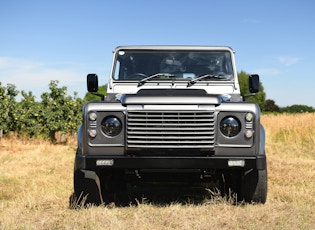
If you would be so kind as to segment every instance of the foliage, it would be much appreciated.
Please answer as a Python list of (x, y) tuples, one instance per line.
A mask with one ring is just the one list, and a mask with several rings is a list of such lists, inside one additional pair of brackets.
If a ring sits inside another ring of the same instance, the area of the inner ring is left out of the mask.
[(10, 131), (14, 130), (14, 125), (13, 114), (16, 106), (16, 102), (15, 97), (17, 96), (19, 92), (17, 91), (15, 86), (11, 84), (8, 84), (7, 87), (2, 86), (1, 81), (0, 84), (0, 131), (1, 135)]
[(49, 85), (49, 92), (46, 92), (41, 95), (42, 102), (36, 102), (32, 92), (21, 91), (22, 97), (21, 102), (16, 102), (15, 97), (18, 93), (13, 85), (8, 85), (8, 87), (0, 87), (0, 128), (4, 134), (8, 133), (11, 131), (15, 131), (18, 135), (28, 137), (37, 137), (48, 138), (51, 142), (56, 142), (56, 133), (60, 132), (61, 134), (72, 133), (76, 132), (81, 122), (81, 113), (83, 104), (83, 100), (77, 97), (77, 93), (74, 93), (73, 97), (67, 95), (67, 87), (58, 87), (58, 81), (51, 81)]
[(315, 108), (305, 105), (293, 105), (282, 108), (281, 108), (277, 105), (276, 105), (274, 100), (268, 99), (266, 102), (264, 109), (265, 112), (285, 113), (311, 113), (315, 112)]
[(282, 112), (291, 113), (296, 113), (311, 112), (315, 112), (315, 109), (312, 107), (304, 105), (299, 105), (295, 104), (295, 105), (288, 106), (284, 108), (281, 109)]
[(15, 123), (15, 130), (17, 131), (19, 135), (24, 136), (35, 137), (39, 137), (44, 131), (45, 126), (41, 125), (43, 124), (42, 112), (41, 114), (42, 108), (41, 103), (35, 101), (35, 96), (33, 96), (31, 92), (27, 93), (24, 91), (21, 92), (23, 98), (20, 103), (17, 103), (17, 106), (14, 112), (13, 116)]
[[(84, 101), (88, 102), (89, 101), (98, 101), (100, 100), (100, 96), (98, 96), (94, 94), (88, 92), (88, 94), (87, 92), (84, 98)], [(104, 86), (100, 86), (97, 92), (97, 94), (99, 94), (106, 95), (107, 91), (107, 85), (102, 85)]]
[[(265, 108), (266, 100), (266, 93), (264, 92), (264, 88), (261, 82), (260, 83), (260, 91), (253, 96), (249, 97), (246, 98), (246, 101), (250, 102), (254, 102), (258, 104), (262, 110)], [(238, 73), (238, 78), (240, 86), (241, 95), (244, 97), (250, 94), (249, 87), (248, 79), (250, 74), (247, 73), (243, 71), (242, 71)]]
[(50, 93), (44, 93), (41, 95), (42, 101), (42, 106), (41, 117), (43, 122), (46, 126), (48, 136), (50, 140), (55, 141), (55, 136), (57, 132), (65, 133), (70, 132), (70, 133), (76, 130), (81, 120), (82, 100), (78, 98), (76, 92), (73, 98), (71, 96), (67, 96), (67, 88), (64, 86), (58, 89), (58, 81), (52, 81), (49, 85)]
[(275, 101), (270, 99), (267, 99), (265, 105), (264, 109), (262, 109), (266, 112), (280, 112), (280, 109), (278, 105), (276, 105)]

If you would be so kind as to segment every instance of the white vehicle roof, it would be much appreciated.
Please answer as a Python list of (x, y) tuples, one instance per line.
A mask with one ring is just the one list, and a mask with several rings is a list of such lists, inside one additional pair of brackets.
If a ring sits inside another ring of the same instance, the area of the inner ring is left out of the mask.
[(211, 51), (224, 50), (228, 50), (234, 53), (233, 49), (231, 47), (227, 46), (197, 46), (177, 45), (156, 45), (152, 46), (150, 45), (146, 45), (144, 46), (119, 46), (112, 52), (116, 52), (119, 50), (184, 50), (203, 51)]

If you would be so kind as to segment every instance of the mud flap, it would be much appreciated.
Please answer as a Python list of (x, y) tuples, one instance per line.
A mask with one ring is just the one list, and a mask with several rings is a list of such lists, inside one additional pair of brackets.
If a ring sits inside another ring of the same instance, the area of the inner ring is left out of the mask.
[(80, 206), (83, 205), (85, 206), (90, 205), (99, 205), (103, 203), (102, 194), (100, 184), (100, 180), (97, 174), (93, 171), (79, 169), (74, 172), (74, 191), (76, 199), (76, 205)]

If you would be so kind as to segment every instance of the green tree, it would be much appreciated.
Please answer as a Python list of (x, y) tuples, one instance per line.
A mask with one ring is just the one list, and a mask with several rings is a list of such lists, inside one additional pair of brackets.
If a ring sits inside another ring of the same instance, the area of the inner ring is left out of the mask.
[(16, 106), (16, 102), (15, 98), (18, 94), (19, 93), (16, 89), (15, 85), (11, 84), (7, 84), (7, 87), (2, 86), (1, 81), (0, 84), (0, 132), (0, 136), (1, 138), (3, 133), (9, 133), (7, 132), (12, 131), (15, 129), (15, 125), (13, 117), (13, 115), (15, 112)]
[[(265, 109), (266, 99), (266, 93), (264, 92), (264, 88), (261, 81), (260, 83), (260, 90), (255, 96), (251, 96), (247, 98), (246, 97), (246, 101), (253, 102), (257, 103), (263, 111), (264, 107)], [(243, 71), (242, 71), (238, 73), (238, 78), (240, 86), (241, 95), (244, 97), (246, 95), (250, 94), (249, 90), (249, 86), (248, 79), (250, 74), (247, 73)]]
[(81, 121), (81, 113), (83, 102), (80, 98), (78, 98), (75, 92), (73, 99), (71, 96), (67, 96), (67, 87), (58, 87), (58, 81), (51, 81), (49, 85), (50, 92), (41, 94), (42, 102), (42, 112), (43, 124), (47, 129), (46, 133), (51, 141), (54, 142), (56, 141), (56, 133), (60, 132), (64, 134), (69, 133), (76, 131)]
[(272, 100), (268, 99), (267, 101), (266, 99), (266, 105), (265, 103), (264, 111), (269, 112), (279, 112), (280, 110), (279, 106), (277, 105), (276, 104), (274, 100)]
[(22, 97), (21, 102), (16, 102), (15, 97), (20, 93), (16, 90), (14, 85), (10, 84), (6, 87), (2, 86), (0, 81), (0, 137), (10, 131), (15, 131), (18, 135), (26, 137), (36, 137), (49, 138), (52, 142), (56, 142), (56, 133), (69, 134), (76, 132), (82, 120), (82, 108), (84, 103), (82, 99), (78, 97), (77, 93), (75, 92), (73, 97), (67, 95), (67, 87), (58, 87), (58, 81), (51, 81), (49, 85), (49, 92), (46, 92), (41, 95), (42, 102), (35, 102), (35, 96), (30, 92), (21, 91)]
[(312, 107), (305, 105), (299, 105), (295, 104), (295, 105), (288, 106), (284, 108), (283, 107), (281, 111), (289, 113), (296, 113), (311, 112), (315, 112), (315, 109)]
[(21, 92), (23, 98), (22, 99), (18, 104), (17, 102), (17, 107), (15, 112), (13, 116), (16, 124), (16, 131), (17, 131), (19, 135), (23, 136), (34, 137), (40, 137), (44, 132), (45, 134), (45, 127), (43, 117), (42, 109), (42, 105), (40, 102), (36, 102), (35, 100), (35, 96), (30, 92), (27, 93), (24, 91)]

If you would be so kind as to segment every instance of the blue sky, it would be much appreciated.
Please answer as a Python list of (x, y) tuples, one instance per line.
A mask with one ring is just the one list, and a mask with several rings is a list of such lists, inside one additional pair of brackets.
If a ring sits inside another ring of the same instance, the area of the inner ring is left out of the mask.
[(268, 98), (273, 100), (280, 106), (299, 104), (315, 107), (315, 96), (313, 83), (315, 79), (315, 1), (309, 0), (294, 1), (290, 0), (238, 1), (228, 0), (224, 1), (198, 0), (192, 1), (174, 0), (144, 1), (146, 0), (120, 1), (111, 0), (69, 1), (0, 0), (0, 81), (4, 87), (9, 83), (14, 84), (18, 90), (31, 91), (39, 101), (41, 93), (49, 91), (48, 85), (51, 80), (59, 80), (59, 86), (67, 86), (69, 96), (76, 90), (81, 98), (86, 94), (86, 74), (98, 73), (101, 85), (107, 84), (112, 60), (112, 50), (118, 45), (224, 45), (231, 46), (236, 52), (237, 70), (259, 74)]

